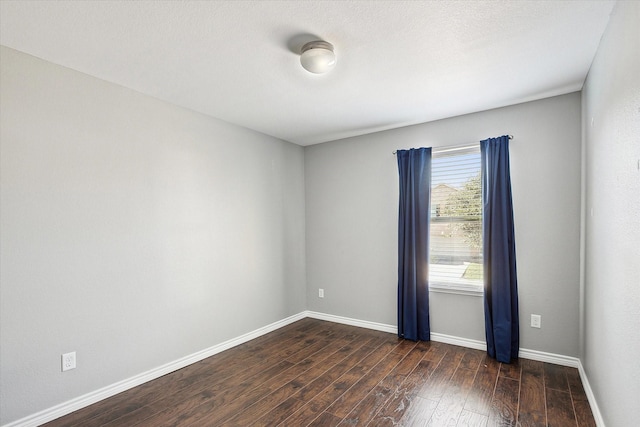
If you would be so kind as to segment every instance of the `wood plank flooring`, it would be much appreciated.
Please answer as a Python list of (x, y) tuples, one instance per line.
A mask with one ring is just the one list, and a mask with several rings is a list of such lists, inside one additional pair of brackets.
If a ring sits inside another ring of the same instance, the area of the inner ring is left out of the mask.
[(398, 339), (396, 335), (307, 318), (246, 343), (48, 423), (46, 427), (149, 426), (386, 426), (596, 426), (577, 369), (522, 359), (511, 365), (496, 362), (481, 351), (435, 342), (412, 342)]

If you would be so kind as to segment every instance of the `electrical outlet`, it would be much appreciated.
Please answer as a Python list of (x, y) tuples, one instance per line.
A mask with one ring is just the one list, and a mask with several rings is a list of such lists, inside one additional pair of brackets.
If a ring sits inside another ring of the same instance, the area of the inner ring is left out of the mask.
[(61, 361), (62, 359), (62, 372), (77, 368), (76, 367), (76, 352), (72, 352), (68, 353), (62, 354)]
[(532, 314), (531, 317), (531, 327), (536, 328), (541, 328), (541, 315)]
[(318, 291), (319, 298), (324, 298), (324, 289), (320, 288), (319, 289), (319, 293)]

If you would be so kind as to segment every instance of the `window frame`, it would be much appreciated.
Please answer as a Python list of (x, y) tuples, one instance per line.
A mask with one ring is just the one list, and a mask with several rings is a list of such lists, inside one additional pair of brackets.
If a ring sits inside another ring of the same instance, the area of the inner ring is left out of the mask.
[[(431, 277), (431, 259), (429, 259), (429, 292), (456, 294), (480, 297), (484, 295), (484, 280), (479, 284), (465, 283), (450, 281), (434, 281)], [(461, 146), (434, 148), (432, 151), (432, 169), (431, 171), (433, 179), (433, 160), (439, 158), (455, 156), (476, 153), (480, 156), (480, 144), (467, 144)], [(432, 216), (435, 207), (432, 206), (429, 213), (430, 231), (431, 234), (431, 226), (434, 222), (451, 223), (451, 219), (460, 219), (458, 222), (471, 221), (466, 217), (445, 217), (440, 221)], [(433, 203), (433, 194), (429, 194), (432, 199), (429, 201)], [(431, 242), (430, 247), (429, 258), (431, 258)], [(482, 217), (480, 221), (482, 228)], [(432, 237), (430, 233), (430, 242)], [(432, 191), (434, 187), (432, 183)]]

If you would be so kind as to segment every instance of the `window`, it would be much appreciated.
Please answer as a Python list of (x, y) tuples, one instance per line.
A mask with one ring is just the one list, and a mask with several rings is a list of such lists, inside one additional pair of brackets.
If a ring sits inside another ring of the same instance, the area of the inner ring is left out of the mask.
[(430, 289), (460, 293), (480, 294), (483, 290), (482, 243), (481, 165), (480, 150), (479, 145), (470, 147), (454, 148), (439, 150), (434, 149), (432, 157), (432, 170), (429, 277)]

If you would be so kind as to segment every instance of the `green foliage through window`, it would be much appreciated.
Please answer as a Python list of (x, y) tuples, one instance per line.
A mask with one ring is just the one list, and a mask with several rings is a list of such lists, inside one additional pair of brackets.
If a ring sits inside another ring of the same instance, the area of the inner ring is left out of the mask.
[(469, 179), (460, 190), (450, 194), (441, 211), (442, 216), (455, 218), (459, 221), (451, 224), (454, 231), (462, 231), (466, 243), (476, 250), (482, 248), (482, 241), (481, 218), (482, 211), (481, 200), (481, 181), (480, 172), (474, 177)]

